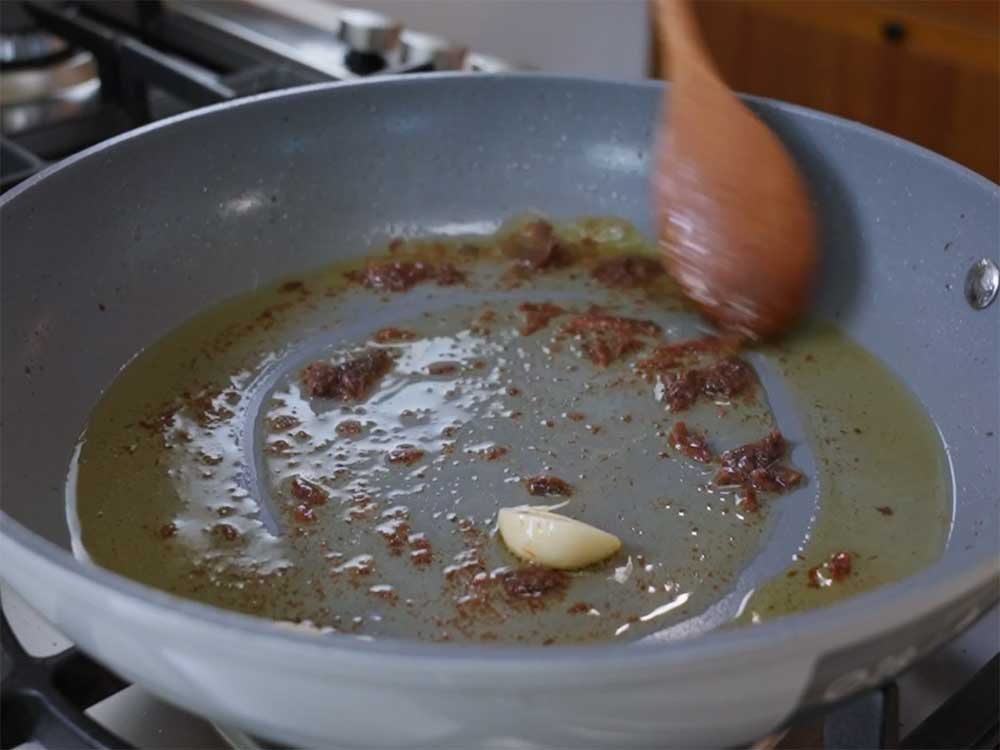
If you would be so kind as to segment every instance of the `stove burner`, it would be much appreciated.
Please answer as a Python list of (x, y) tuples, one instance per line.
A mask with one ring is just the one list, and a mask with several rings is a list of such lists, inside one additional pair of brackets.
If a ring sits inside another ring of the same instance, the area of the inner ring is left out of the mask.
[[(22, 64), (12, 68), (4, 67), (0, 80), (0, 130), (8, 137), (31, 129), (70, 119), (95, 106), (100, 87), (97, 64), (89, 52), (73, 52), (59, 39), (66, 53), (38, 59), (39, 65)], [(6, 40), (0, 38), (0, 46)]]
[(404, 31), (399, 24), (378, 14), (329, 8), (339, 19), (339, 28), (325, 30), (300, 19), (251, 4), (205, 0), (195, 2), (151, 0), (70, 0), (56, 3), (37, 0), (0, 0), (0, 145), (6, 158), (0, 164), (0, 191), (5, 190), (43, 166), (107, 138), (179, 112), (248, 95), (310, 83), (357, 77), (374, 73), (395, 74), (451, 68), (483, 69), (461, 47)]
[(7, 69), (44, 66), (57, 62), (64, 58), (69, 49), (67, 44), (57, 36), (38, 30), (23, 32), (11, 32), (5, 29), (0, 32), (0, 63)]
[(99, 87), (96, 64), (90, 54), (73, 50), (64, 39), (39, 26), (22, 4), (11, 2), (0, 2), (0, 127), (5, 135), (10, 136), (37, 126), (43, 126), (75, 115), (95, 98)]
[(128, 744), (84, 714), (84, 709), (125, 688), (128, 684), (73, 647), (48, 657), (33, 657), (25, 651), (11, 629), (4, 614), (0, 614), (0, 652), (3, 666), (0, 708), (4, 720), (0, 726), (0, 745), (7, 750), (34, 739), (45, 747), (130, 748)]
[(5, 72), (22, 67), (36, 67), (52, 64), (64, 58), (69, 51), (69, 47), (64, 40), (38, 27), (23, 7), (16, 3), (4, 2), (0, 4), (0, 64)]

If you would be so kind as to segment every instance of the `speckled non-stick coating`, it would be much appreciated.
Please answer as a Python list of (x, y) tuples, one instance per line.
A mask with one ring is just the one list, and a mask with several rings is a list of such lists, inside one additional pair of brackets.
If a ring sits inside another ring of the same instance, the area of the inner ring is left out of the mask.
[[(594, 647), (586, 652), (455, 650), (429, 645), (311, 643), (300, 635), (270, 632), (263, 623), (178, 601), (77, 563), (66, 553), (63, 489), (68, 451), (96, 398), (129, 355), (213, 301), (283, 274), (329, 262), (331, 247), (359, 252), (394, 235), (490, 227), (500, 218), (532, 208), (557, 216), (620, 214), (650, 231), (647, 179), (660, 87), (531, 76), (472, 77), (444, 76), (315, 87), (211, 109), (117, 139), (20, 186), (0, 202), (2, 240), (4, 577), (86, 649), (179, 703), (293, 742), (386, 746), (415, 743), (464, 745), (510, 736), (556, 745), (733, 744), (774, 724), (800, 701), (831, 700), (890, 675), (963, 626), (995, 600), (997, 567), (1000, 305), (973, 312), (963, 298), (962, 280), (979, 257), (998, 258), (1000, 193), (995, 185), (922, 149), (857, 125), (779, 103), (750, 102), (790, 148), (805, 172), (821, 219), (825, 259), (819, 305), (909, 384), (938, 426), (954, 467), (956, 507), (949, 545), (940, 562), (921, 575), (822, 612), (790, 617), (757, 629), (655, 646)], [(378, 721), (380, 700), (392, 707), (398, 722)]]

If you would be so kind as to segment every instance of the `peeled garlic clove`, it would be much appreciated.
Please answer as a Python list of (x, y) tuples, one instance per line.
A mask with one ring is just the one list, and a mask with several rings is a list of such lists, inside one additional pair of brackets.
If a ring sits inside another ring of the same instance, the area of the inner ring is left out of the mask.
[(585, 567), (608, 557), (620, 549), (621, 543), (617, 537), (583, 522), (558, 514), (543, 506), (517, 506), (498, 510), (498, 529), (503, 540), (509, 549), (521, 559), (557, 569), (573, 569)]

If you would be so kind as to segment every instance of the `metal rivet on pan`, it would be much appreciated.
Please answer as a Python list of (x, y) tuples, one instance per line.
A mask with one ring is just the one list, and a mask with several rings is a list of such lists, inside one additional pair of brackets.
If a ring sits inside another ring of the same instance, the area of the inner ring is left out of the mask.
[(975, 309), (983, 309), (989, 306), (996, 298), (1000, 284), (1000, 269), (995, 262), (990, 259), (985, 258), (974, 263), (967, 273), (965, 284), (965, 296), (970, 305)]

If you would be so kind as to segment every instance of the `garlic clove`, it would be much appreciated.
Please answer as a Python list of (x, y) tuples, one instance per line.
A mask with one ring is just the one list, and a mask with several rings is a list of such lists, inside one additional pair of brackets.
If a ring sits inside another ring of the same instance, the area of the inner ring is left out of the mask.
[(498, 515), (498, 529), (503, 540), (512, 553), (522, 559), (556, 569), (571, 569), (582, 568), (609, 557), (620, 549), (622, 543), (616, 536), (585, 523), (554, 512), (550, 506), (525, 506), (500, 508)]

